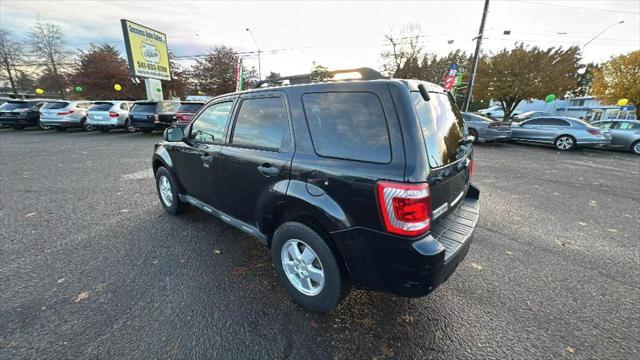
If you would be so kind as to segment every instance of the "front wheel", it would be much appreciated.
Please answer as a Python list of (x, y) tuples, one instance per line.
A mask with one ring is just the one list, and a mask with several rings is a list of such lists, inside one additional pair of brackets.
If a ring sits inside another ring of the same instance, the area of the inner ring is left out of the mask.
[(479, 139), (477, 131), (473, 129), (469, 129), (469, 135), (473, 136), (474, 137), (473, 141), (474, 145), (476, 143), (478, 143)]
[(563, 135), (559, 137), (556, 140), (554, 144), (557, 149), (563, 151), (568, 151), (573, 149), (576, 147), (576, 143), (575, 139), (571, 136), (567, 135)]
[(44, 130), (48, 130), (52, 129), (52, 127), (48, 125), (44, 125), (41, 121), (38, 121), (38, 125), (40, 129)]
[(348, 293), (350, 288), (348, 280), (341, 270), (337, 259), (332, 250), (324, 239), (316, 232), (304, 224), (296, 222), (288, 222), (280, 225), (273, 235), (271, 251), (272, 263), (281, 281), (295, 301), (303, 307), (314, 312), (324, 313), (334, 309)]
[(638, 155), (640, 155), (640, 141), (637, 141), (632, 144), (631, 149), (632, 152)]
[(129, 120), (128, 118), (125, 122), (125, 126), (124, 127), (126, 132), (131, 133), (135, 133), (137, 129)]
[(188, 210), (189, 204), (180, 200), (176, 182), (172, 174), (164, 167), (159, 167), (156, 171), (155, 178), (156, 176), (156, 185), (160, 200), (162, 205), (167, 212), (172, 215), (176, 215)]
[(92, 131), (95, 129), (93, 125), (87, 123), (87, 122), (86, 118), (83, 118), (80, 123), (82, 129), (83, 129), (86, 131)]

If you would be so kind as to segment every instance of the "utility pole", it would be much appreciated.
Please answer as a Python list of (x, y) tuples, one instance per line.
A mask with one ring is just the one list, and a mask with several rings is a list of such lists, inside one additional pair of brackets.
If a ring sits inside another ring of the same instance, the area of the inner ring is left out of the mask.
[(478, 35), (476, 36), (477, 40), (473, 63), (472, 69), (468, 83), (467, 90), (463, 105), (463, 110), (464, 112), (468, 111), (469, 105), (471, 101), (472, 95), (472, 90), (474, 85), (480, 54), (481, 44), (482, 38), (484, 34), (484, 28), (488, 11), (489, 4), (489, 0), (485, 0), (484, 8), (481, 22)]
[(257, 48), (258, 62), (258, 71), (259, 81), (261, 81), (262, 80), (261, 75), (261, 55), (260, 57), (261, 52), (260, 47), (252, 31), (248, 28), (246, 28), (246, 31), (249, 32), (252, 37)]

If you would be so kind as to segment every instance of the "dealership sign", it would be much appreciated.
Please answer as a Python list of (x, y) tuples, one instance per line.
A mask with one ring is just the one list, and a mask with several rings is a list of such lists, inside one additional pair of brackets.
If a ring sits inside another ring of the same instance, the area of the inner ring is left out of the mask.
[(171, 80), (171, 76), (167, 42), (165, 34), (125, 19), (121, 19), (121, 23), (124, 37), (131, 77), (136, 77), (149, 78), (163, 80)]

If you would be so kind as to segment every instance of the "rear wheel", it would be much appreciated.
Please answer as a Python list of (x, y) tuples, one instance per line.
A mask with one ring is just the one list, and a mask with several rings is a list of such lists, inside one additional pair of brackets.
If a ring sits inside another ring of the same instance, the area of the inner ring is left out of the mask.
[(638, 155), (640, 155), (640, 141), (637, 141), (632, 144), (631, 149), (632, 152)]
[(161, 204), (168, 213), (172, 215), (176, 215), (184, 212), (189, 208), (189, 204), (180, 200), (179, 197), (177, 185), (173, 176), (165, 167), (159, 167), (156, 171), (155, 178), (156, 176), (156, 185)]
[(576, 140), (572, 136), (566, 135), (561, 135), (556, 139), (554, 144), (557, 149), (563, 151), (568, 151), (574, 149), (576, 146)]
[(306, 225), (296, 222), (285, 222), (278, 227), (273, 236), (271, 251), (273, 265), (281, 281), (295, 301), (303, 307), (311, 311), (323, 313), (334, 309), (348, 293), (350, 288), (347, 277), (342, 273), (337, 259), (332, 250), (321, 236)]
[(44, 125), (39, 119), (38, 121), (38, 125), (40, 129), (44, 130), (48, 130), (52, 129), (52, 127), (48, 125)]
[(125, 121), (125, 125), (124, 127), (126, 132), (132, 133), (136, 132), (137, 128), (131, 124), (132, 123), (128, 120), (130, 119), (126, 119)]

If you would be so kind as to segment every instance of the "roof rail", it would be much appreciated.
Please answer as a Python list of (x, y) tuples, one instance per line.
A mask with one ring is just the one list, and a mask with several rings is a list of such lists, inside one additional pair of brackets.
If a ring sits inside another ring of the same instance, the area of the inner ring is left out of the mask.
[[(280, 86), (283, 82), (288, 81), (289, 85), (305, 84), (315, 82), (322, 82), (346, 80), (372, 80), (385, 79), (387, 78), (377, 71), (367, 67), (360, 68), (329, 71), (323, 73), (313, 73), (281, 77), (276, 79), (263, 80), (258, 82), (253, 88), (259, 88), (266, 84), (275, 84), (275, 86)], [(337, 76), (344, 73), (344, 77)], [(354, 77), (348, 77), (353, 73)]]

